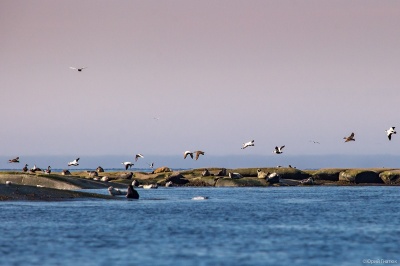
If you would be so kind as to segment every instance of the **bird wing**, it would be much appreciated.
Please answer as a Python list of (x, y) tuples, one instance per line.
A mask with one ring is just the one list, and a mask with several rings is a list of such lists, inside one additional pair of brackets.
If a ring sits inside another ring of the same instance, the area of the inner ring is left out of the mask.
[(281, 146), (279, 150), (281, 150), (286, 146), (284, 145), (282, 146)]
[(388, 139), (391, 140), (391, 137), (392, 133), (388, 134)]
[(184, 151), (184, 159), (186, 159), (187, 155), (190, 154), (190, 151), (186, 151), (185, 153)]
[(73, 67), (69, 67), (70, 69), (77, 70), (77, 68)]
[(350, 138), (354, 138), (355, 133), (354, 135), (353, 131), (350, 136)]
[(196, 155), (195, 160), (199, 160), (198, 159), (200, 155), (204, 155), (204, 152), (200, 151), (196, 151)]

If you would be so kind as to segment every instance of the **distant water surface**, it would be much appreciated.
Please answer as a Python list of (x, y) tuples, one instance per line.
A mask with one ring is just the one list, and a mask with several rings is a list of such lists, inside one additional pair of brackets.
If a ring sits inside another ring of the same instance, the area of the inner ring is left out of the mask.
[[(151, 190), (138, 189), (141, 199), (130, 201), (80, 200), (57, 202), (1, 202), (0, 225), (0, 265), (363, 265), (376, 259), (395, 260), (400, 264), (400, 187), (373, 186), (369, 187), (303, 187), (245, 188), (162, 188)], [(190, 200), (196, 196), (208, 196), (208, 200)], [(100, 193), (107, 193), (107, 190), (90, 190)]]

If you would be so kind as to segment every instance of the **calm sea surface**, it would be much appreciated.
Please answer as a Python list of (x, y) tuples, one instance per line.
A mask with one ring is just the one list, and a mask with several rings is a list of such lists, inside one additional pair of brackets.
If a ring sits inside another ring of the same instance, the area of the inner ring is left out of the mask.
[[(400, 265), (400, 187), (371, 186), (367, 187), (291, 187), (257, 188), (162, 188), (151, 190), (138, 189), (140, 200), (123, 201), (89, 200), (54, 202), (0, 202), (0, 265), (348, 265), (387, 264), (391, 259), (392, 265)], [(208, 200), (196, 201), (190, 199), (196, 196), (209, 196)], [(91, 190), (100, 193), (106, 193), (106, 190)]]

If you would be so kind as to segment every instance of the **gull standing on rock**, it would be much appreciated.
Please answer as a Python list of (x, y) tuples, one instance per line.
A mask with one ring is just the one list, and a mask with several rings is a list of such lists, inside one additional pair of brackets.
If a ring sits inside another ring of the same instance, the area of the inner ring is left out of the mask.
[(122, 162), (121, 164), (125, 165), (125, 169), (128, 170), (128, 168), (131, 168), (134, 164), (131, 162)]
[(68, 166), (77, 166), (80, 164), (78, 162), (80, 158), (78, 158), (73, 161), (68, 163)]
[(278, 154), (279, 154), (283, 153), (282, 149), (286, 146), (284, 145), (280, 147), (276, 146), (273, 152), (273, 153)]
[(352, 132), (350, 136), (342, 138), (345, 139), (345, 142), (354, 141), (355, 141), (354, 136), (356, 135)]
[(392, 134), (396, 134), (395, 127), (392, 127), (384, 132), (388, 133), (387, 134), (389, 140), (390, 142), (391, 138)]
[(250, 146), (254, 146), (254, 140), (251, 140), (251, 141), (244, 143), (243, 144), (242, 148), (240, 149), (244, 149)]

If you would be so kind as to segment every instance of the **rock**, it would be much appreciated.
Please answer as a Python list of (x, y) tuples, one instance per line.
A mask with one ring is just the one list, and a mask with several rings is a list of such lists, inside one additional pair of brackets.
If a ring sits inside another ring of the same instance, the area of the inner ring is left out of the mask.
[(400, 184), (400, 170), (392, 170), (388, 171), (385, 171), (379, 174), (379, 176), (384, 183), (387, 184)]
[(96, 172), (100, 173), (98, 172), (104, 172), (104, 169), (100, 166), (98, 166), (96, 170)]
[(321, 169), (317, 171), (313, 174), (314, 181), (315, 180), (334, 181), (339, 181), (339, 176), (340, 172), (344, 171), (346, 169)]
[(210, 171), (209, 173), (208, 169), (204, 169), (203, 173), (202, 171), (202, 176), (205, 177), (206, 176), (210, 176)]
[(257, 169), (257, 177), (261, 179), (265, 179), (269, 174), (270, 173), (266, 173), (260, 169)]
[(107, 176), (103, 176), (100, 180), (104, 182), (108, 182), (109, 181), (109, 177)]
[(168, 172), (172, 172), (170, 168), (163, 166), (165, 167), (156, 168), (158, 169), (154, 170), (154, 172), (155, 174), (160, 173)]
[(239, 179), (244, 177), (240, 174), (238, 173), (231, 173), (231, 172), (228, 174), (229, 178), (234, 179)]
[(120, 174), (120, 178), (123, 179), (131, 179), (133, 176), (133, 172), (128, 172), (130, 173), (124, 173)]
[(362, 170), (353, 169), (349, 170), (343, 171), (339, 174), (339, 181), (344, 181), (357, 184), (360, 183), (383, 183), (382, 179), (379, 176), (379, 174), (373, 171), (367, 170)]
[(220, 171), (215, 174), (215, 176), (226, 176), (226, 169), (224, 168), (223, 167)]
[(186, 179), (185, 179), (183, 175), (177, 172), (172, 173), (167, 179), (166, 177), (166, 182), (168, 182), (170, 181), (175, 184), (182, 185), (187, 184), (189, 181)]
[(70, 171), (68, 170), (62, 170), (61, 175), (71, 175)]

